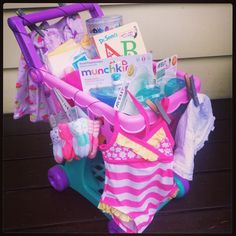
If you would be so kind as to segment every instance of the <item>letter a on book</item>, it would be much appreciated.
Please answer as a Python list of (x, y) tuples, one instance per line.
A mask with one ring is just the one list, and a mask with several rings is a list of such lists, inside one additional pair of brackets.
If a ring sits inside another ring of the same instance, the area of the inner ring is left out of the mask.
[(107, 57), (108, 58), (114, 56), (112, 55), (118, 56), (122, 56), (118, 53), (112, 48), (107, 44), (106, 43), (104, 44)]

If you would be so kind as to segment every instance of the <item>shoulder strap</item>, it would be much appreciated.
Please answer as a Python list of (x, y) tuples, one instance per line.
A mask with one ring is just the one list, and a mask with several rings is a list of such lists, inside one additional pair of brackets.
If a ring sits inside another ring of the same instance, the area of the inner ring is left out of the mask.
[[(149, 132), (150, 128), (150, 124), (148, 116), (145, 109), (144, 108), (140, 102), (135, 97), (131, 92), (127, 90), (127, 92), (131, 98), (134, 104), (142, 116), (143, 116), (145, 124), (145, 133), (147, 134)], [(114, 123), (114, 130), (117, 131), (118, 131), (120, 125), (119, 118), (119, 111), (116, 110), (115, 112)]]
[(149, 132), (150, 128), (150, 123), (149, 118), (146, 111), (143, 106), (131, 92), (127, 90), (127, 92), (131, 98), (134, 104), (140, 113), (143, 117), (144, 119), (145, 125), (146, 135)]

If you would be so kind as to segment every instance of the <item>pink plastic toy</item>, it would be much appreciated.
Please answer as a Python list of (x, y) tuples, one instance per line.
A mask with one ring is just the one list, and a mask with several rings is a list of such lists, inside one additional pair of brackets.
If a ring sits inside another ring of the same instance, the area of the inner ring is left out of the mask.
[[(8, 23), (13, 32), (20, 47), (28, 67), (29, 67), (31, 76), (35, 82), (45, 86), (49, 91), (56, 87), (65, 98), (79, 106), (86, 109), (91, 118), (100, 118), (104, 121), (101, 127), (101, 133), (108, 141), (112, 137), (115, 118), (115, 112), (112, 107), (85, 93), (80, 90), (80, 86), (75, 86), (71, 80), (72, 76), (78, 76), (75, 74), (69, 74), (64, 81), (56, 77), (49, 73), (41, 61), (38, 55), (31, 39), (28, 35), (25, 27), (33, 24), (61, 17), (75, 14), (79, 12), (88, 10), (92, 18), (104, 16), (98, 4), (84, 3), (86, 4), (73, 4), (46, 10), (39, 12), (25, 15), (20, 17), (16, 16), (8, 18)], [(49, 169), (48, 174), (49, 181), (53, 188), (60, 192), (69, 186), (80, 193), (96, 206), (98, 205), (104, 185), (104, 166), (100, 151), (98, 152), (96, 158), (92, 159), (84, 158), (78, 161), (73, 160), (62, 165), (55, 166)], [(145, 132), (147, 126), (142, 115), (129, 116), (121, 113), (119, 115), (119, 121), (122, 132), (127, 133), (140, 138)], [(165, 110), (171, 116), (172, 124), (176, 122), (179, 117), (177, 109), (182, 107), (181, 105), (189, 102), (189, 99), (186, 87), (168, 97), (168, 106)], [(189, 187), (187, 182), (179, 178), (175, 177), (175, 181), (181, 191), (180, 198), (187, 192)], [(153, 127), (157, 119), (156, 114), (150, 110), (146, 110), (150, 127)], [(199, 92), (201, 86), (199, 77), (193, 76), (194, 82), (197, 92)], [(110, 223), (109, 228), (110, 232), (122, 232), (117, 226)], [(185, 72), (177, 71), (177, 77), (184, 80)], [(67, 159), (71, 159), (70, 152), (66, 153)], [(71, 151), (71, 145), (67, 143), (68, 150)], [(165, 205), (168, 201), (162, 204), (159, 209)], [(56, 107), (57, 111), (61, 108)]]

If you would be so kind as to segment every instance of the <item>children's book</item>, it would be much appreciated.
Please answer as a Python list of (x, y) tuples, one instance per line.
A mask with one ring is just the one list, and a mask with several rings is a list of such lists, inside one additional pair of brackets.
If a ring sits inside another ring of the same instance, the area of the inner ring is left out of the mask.
[(54, 75), (58, 77), (58, 78), (62, 78), (63, 77), (65, 68), (71, 65), (73, 61), (73, 57), (81, 53), (82, 47), (78, 44), (72, 39), (69, 40), (62, 44), (54, 50), (46, 55), (46, 63), (50, 72)]
[(139, 28), (137, 22), (133, 22), (116, 28), (93, 36), (93, 40), (100, 58), (104, 59), (105, 58), (120, 56), (125, 55), (123, 56), (132, 55), (143, 54), (147, 53), (143, 39)]

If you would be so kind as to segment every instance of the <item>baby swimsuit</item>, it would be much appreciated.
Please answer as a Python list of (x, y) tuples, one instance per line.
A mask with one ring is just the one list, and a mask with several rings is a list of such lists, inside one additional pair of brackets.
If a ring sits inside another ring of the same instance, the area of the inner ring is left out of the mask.
[(204, 143), (208, 138), (209, 133), (214, 129), (214, 125), (215, 117), (213, 116), (211, 104), (209, 97), (203, 94), (198, 94), (199, 102), (200, 104), (197, 108), (194, 104), (193, 100), (191, 99), (185, 111), (181, 117), (177, 126), (176, 132), (175, 136), (176, 148), (174, 152), (174, 163), (173, 168), (175, 172), (183, 178), (188, 180), (192, 180), (193, 176), (194, 164), (194, 156), (204, 145)]
[[(99, 203), (98, 208), (105, 212), (110, 214), (118, 226), (127, 233), (142, 233), (150, 223), (161, 204), (176, 196), (178, 189), (173, 178), (174, 173), (172, 169), (173, 161), (173, 151), (174, 141), (165, 121), (160, 118), (150, 132), (146, 130), (146, 135), (142, 140), (130, 134), (125, 133), (120, 127), (119, 122), (118, 112), (115, 113), (114, 133), (109, 143), (100, 145), (105, 165), (105, 179), (104, 190)], [(146, 124), (146, 129), (149, 127), (147, 116), (143, 116)], [(140, 110), (136, 104), (141, 113), (145, 113), (144, 109)]]

